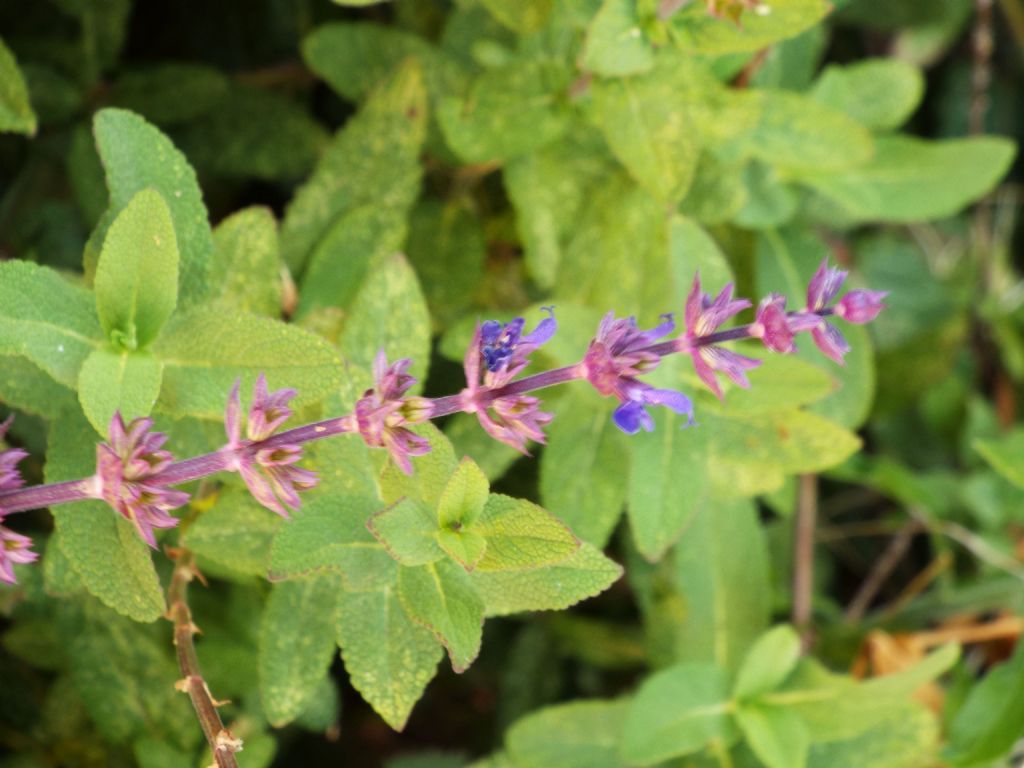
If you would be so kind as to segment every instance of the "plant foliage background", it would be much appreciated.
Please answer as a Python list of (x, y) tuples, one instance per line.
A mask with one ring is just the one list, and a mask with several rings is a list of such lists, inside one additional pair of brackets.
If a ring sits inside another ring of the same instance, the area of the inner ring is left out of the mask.
[[(767, 1), (540, 0), (250, 1), (13, 0), (0, 5), (0, 405), (18, 415), (6, 440), (31, 452), (23, 467), (30, 483), (88, 476), (113, 411), (153, 416), (179, 458), (218, 448), (227, 390), (265, 371), (276, 387), (295, 387), (304, 420), (348, 412), (367, 385), (375, 352), (409, 358), (427, 396), (459, 392), (463, 351), (479, 318), (539, 317), (539, 306), (555, 303), (560, 333), (535, 357), (547, 367), (577, 362), (605, 311), (636, 315), (643, 328), (682, 306), (695, 270), (712, 290), (734, 279), (743, 296), (782, 291), (797, 301), (824, 255), (852, 270), (851, 282), (889, 291), (888, 308), (871, 328), (844, 327), (854, 349), (841, 369), (808, 348), (752, 372), (752, 387), (715, 400), (682, 362), (667, 359), (652, 380), (694, 394), (698, 427), (662, 412), (654, 432), (625, 436), (611, 424), (612, 404), (579, 383), (545, 392), (550, 440), (529, 459), (489, 439), (466, 413), (424, 431), (434, 447), (407, 480), (354, 436), (314, 444), (308, 454), (323, 481), (288, 523), (256, 504), (233, 476), (204, 484), (179, 528), (161, 540), (193, 551), (210, 584), (190, 589), (201, 666), (224, 719), (245, 743), (241, 766), (337, 765), (400, 768), (610, 768), (614, 766), (880, 768), (1004, 766), (1024, 732), (1024, 624), (1024, 433), (1015, 425), (1024, 369), (1014, 136), (1020, 137), (1024, 9), (1018, 1)], [(178, 680), (165, 595), (172, 565), (101, 504), (86, 502), (8, 519), (44, 554), (0, 594), (0, 766), (207, 766), (211, 757)], [(469, 455), (490, 483), (543, 540), (519, 571), (496, 555), (470, 573), (439, 547), (400, 498), (445, 517), (442, 487), (466, 468)], [(129, 329), (111, 307), (136, 290), (146, 310)], [(811, 508), (818, 512), (812, 557), (794, 544)], [(161, 270), (165, 242), (178, 247), (178, 276)]]

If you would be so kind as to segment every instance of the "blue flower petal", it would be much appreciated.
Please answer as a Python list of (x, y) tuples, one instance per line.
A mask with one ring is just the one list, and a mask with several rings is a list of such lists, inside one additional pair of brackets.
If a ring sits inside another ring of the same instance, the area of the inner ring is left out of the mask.
[(627, 434), (636, 434), (642, 428), (649, 432), (653, 430), (654, 424), (652, 419), (641, 402), (630, 400), (621, 405), (613, 412), (613, 420), (617, 427)]

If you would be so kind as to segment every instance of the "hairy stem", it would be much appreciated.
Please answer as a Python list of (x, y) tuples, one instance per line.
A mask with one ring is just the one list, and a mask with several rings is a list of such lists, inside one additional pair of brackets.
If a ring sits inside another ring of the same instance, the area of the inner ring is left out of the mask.
[(193, 623), (187, 600), (188, 585), (197, 574), (193, 555), (187, 548), (173, 551), (176, 562), (168, 592), (168, 617), (174, 624), (174, 641), (179, 668), (183, 677), (177, 685), (178, 689), (188, 693), (200, 724), (218, 768), (238, 768), (234, 753), (241, 750), (243, 744), (225, 728), (217, 710), (217, 706), (201, 673), (193, 640), (193, 636), (198, 630)]
[[(95, 498), (93, 477), (79, 480), (40, 485), (0, 494), (0, 507), (7, 514)], [(172, 486), (194, 481), (231, 469), (233, 459), (231, 449), (223, 449), (173, 463), (156, 478), (161, 486)], [(261, 449), (302, 444), (327, 438), (352, 431), (349, 416), (335, 417), (304, 425), (275, 434), (263, 441), (246, 445), (245, 450), (253, 452)], [(523, 394), (582, 378), (581, 364), (577, 364), (533, 374), (481, 394), (481, 403), (488, 403), (507, 396)], [(661, 357), (679, 353), (688, 354), (699, 348), (715, 344), (752, 338), (757, 331), (756, 324), (748, 324), (694, 338), (682, 337), (650, 345), (643, 349)], [(460, 395), (450, 395), (432, 399), (431, 420), (464, 410)], [(835, 313), (833, 308), (825, 308), (815, 313), (824, 318)]]

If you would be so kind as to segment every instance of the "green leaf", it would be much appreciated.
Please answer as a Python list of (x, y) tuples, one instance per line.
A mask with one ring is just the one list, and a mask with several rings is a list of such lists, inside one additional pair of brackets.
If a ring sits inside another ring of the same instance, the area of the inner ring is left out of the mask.
[(186, 530), (182, 539), (185, 546), (202, 558), (240, 574), (266, 578), (270, 569), (271, 547), (275, 535), (285, 524), (285, 520), (257, 503), (246, 488), (226, 487), (221, 492), (215, 504), (198, 516)]
[(0, 353), (7, 355), (23, 355), (67, 388), (76, 388), (80, 369), (87, 356), (102, 343), (103, 335), (95, 310), (95, 302), (91, 293), (67, 280), (54, 270), (23, 261), (11, 260), (0, 262)]
[(31, 136), (35, 134), (37, 126), (36, 118), (29, 100), (29, 94), (24, 79), (13, 54), (0, 38), (0, 132), (14, 132)]
[(364, 22), (354, 23), (330, 23), (319, 26), (302, 40), (302, 56), (310, 70), (326, 81), (331, 88), (349, 101), (360, 101), (380, 82), (386, 79), (406, 58), (415, 57), (422, 65), (426, 88), (433, 99), (461, 90), (464, 77), (462, 70), (454, 60), (424, 38), (396, 27)]
[(407, 247), (407, 255), (417, 274), (427, 300), (435, 328), (446, 326), (455, 320), (464, 317), (484, 279), (483, 268), (487, 258), (485, 237), (481, 218), (464, 200), (441, 201), (429, 199), (420, 201), (412, 212)]
[(438, 522), (441, 527), (449, 528), (471, 526), (475, 524), (488, 500), (489, 483), (486, 477), (473, 460), (468, 457), (464, 457), (446, 485), (438, 503)]
[(259, 643), (259, 682), (261, 701), (269, 723), (280, 728), (300, 715), (328, 670), (335, 646), (335, 616), (336, 594), (340, 584), (336, 578), (321, 576), (273, 584), (262, 618)]
[(370, 530), (388, 551), (390, 555), (403, 565), (410, 566), (422, 565), (434, 562), (444, 557), (444, 553), (438, 544), (436, 535), (439, 531), (436, 516), (427, 508), (416, 500), (405, 498), (372, 516), (367, 523)]
[(569, 128), (569, 117), (559, 92), (568, 83), (568, 69), (548, 62), (525, 59), (508, 65), (486, 70), (474, 80), (465, 98), (449, 96), (441, 100), (437, 108), (437, 117), (449, 146), (463, 160), (470, 163), (499, 162), (530, 153), (558, 139)]
[(294, 182), (303, 178), (310, 170), (329, 141), (328, 133), (299, 100), (273, 89), (230, 81), (227, 91), (210, 112), (176, 131), (175, 135), (180, 147), (202, 173), (237, 179), (256, 179), (274, 182)]
[(938, 747), (940, 736), (936, 717), (926, 708), (918, 704), (905, 704), (901, 709), (893, 711), (887, 718), (855, 737), (841, 740), (815, 743), (811, 745), (807, 763), (810, 768), (919, 768), (939, 764)]
[(479, 563), (486, 553), (487, 541), (483, 536), (471, 530), (460, 531), (450, 530), (441, 530), (436, 533), (437, 542), (446, 553), (468, 571), (472, 571)]
[(94, 280), (98, 316), (102, 327), (115, 346), (129, 350), (146, 347), (155, 339), (173, 311), (177, 302), (179, 256), (171, 215), (161, 195), (153, 189), (144, 189), (133, 196), (112, 222), (103, 243)]
[(515, 765), (536, 768), (621, 768), (622, 764), (618, 754), (618, 744), (623, 721), (629, 709), (629, 701), (607, 701), (587, 700), (566, 703), (537, 710), (515, 722), (505, 735), (507, 748)]
[(0, 401), (12, 408), (39, 416), (49, 420), (57, 417), (63, 410), (76, 408), (76, 400), (74, 391), (58, 383), (40, 368), (24, 357), (16, 356), (1, 356), (0, 361)]
[(1024, 488), (1024, 430), (1016, 429), (997, 438), (991, 439), (976, 439), (973, 443), (974, 448), (990, 466), (1002, 476), (1018, 487)]
[(700, 510), (674, 549), (672, 578), (684, 602), (683, 613), (672, 625), (674, 640), (674, 657), (680, 661), (712, 662), (726, 669), (736, 669), (757, 639), (768, 626), (772, 607), (772, 598), (767, 546), (755, 506), (748, 500), (726, 504), (709, 505)]
[(733, 689), (733, 697), (739, 700), (754, 698), (773, 690), (783, 683), (796, 666), (801, 650), (800, 638), (790, 625), (781, 625), (766, 632), (756, 641), (747, 654), (739, 670)]
[(815, 663), (804, 660), (780, 691), (764, 695), (762, 703), (783, 705), (792, 709), (805, 723), (816, 741), (828, 741), (853, 738), (873, 727), (890, 719), (905, 707), (914, 691), (938, 677), (954, 665), (959, 657), (959, 648), (953, 643), (931, 653), (922, 661), (907, 669), (861, 683), (855, 683), (848, 677), (830, 674)]
[(735, 23), (725, 18), (718, 18), (708, 14), (704, 5), (695, 4), (675, 14), (669, 21), (670, 31), (680, 48), (691, 52), (717, 54), (759, 50), (781, 40), (793, 37), (815, 24), (829, 12), (831, 5), (823, 0), (773, 0), (770, 6), (764, 6), (768, 12), (746, 11), (742, 14), (740, 23)]
[[(133, 526), (102, 502), (88, 501), (58, 506), (52, 509), (62, 549), (88, 591), (117, 612), (136, 621), (151, 622), (163, 617), (166, 609), (163, 590), (152, 562), (149, 548), (141, 539)], [(83, 478), (95, 473), (95, 432), (81, 412), (69, 411), (53, 421), (49, 434), (45, 479), (48, 483)]]
[(271, 549), (269, 577), (274, 580), (297, 578), (325, 569), (340, 571), (346, 580), (346, 588), (353, 590), (376, 590), (394, 578), (395, 563), (382, 546), (366, 528), (367, 518), (382, 505), (376, 498), (346, 493), (315, 496), (302, 507), (287, 524), (279, 528)]
[(407, 238), (408, 225), (405, 209), (392, 206), (383, 206), (370, 203), (355, 207), (339, 215), (313, 249), (303, 276), (299, 307), (296, 314), (300, 318), (320, 307), (348, 308), (363, 287), (372, 268), (380, 270), (382, 264), (399, 260), (397, 255)]
[(479, 572), (532, 570), (564, 561), (580, 548), (580, 543), (568, 528), (546, 510), (528, 501), (499, 494), (491, 494), (477, 522), (469, 527), (471, 531), (483, 537), (487, 544), (486, 551), (476, 567)]
[(705, 427), (684, 430), (688, 417), (659, 408), (654, 414), (655, 426), (654, 431), (632, 436), (632, 453), (627, 510), (632, 532), (639, 550), (648, 560), (657, 561), (700, 512), (707, 507), (708, 499), (705, 464), (710, 430)]
[(236, 310), (275, 317), (280, 314), (282, 301), (281, 268), (276, 222), (271, 211), (262, 207), (250, 207), (237, 212), (222, 221), (214, 231), (215, 249), (211, 266), (211, 283), (216, 287), (210, 298)]
[(1020, 645), (1010, 660), (989, 670), (984, 677), (971, 688), (963, 705), (955, 715), (949, 727), (949, 741), (945, 757), (954, 765), (982, 765), (1006, 756), (1024, 731), (1024, 645)]
[(516, 212), (516, 226), (524, 248), (527, 267), (532, 277), (542, 288), (551, 288), (557, 276), (565, 244), (575, 232), (578, 216), (595, 184), (599, 184), (613, 167), (600, 133), (586, 126), (581, 126), (559, 141), (536, 152), (511, 160), (504, 170), (503, 180)]
[(741, 151), (743, 155), (758, 158), (771, 165), (790, 170), (821, 174), (862, 165), (871, 160), (874, 150), (871, 134), (865, 128), (842, 112), (822, 104), (807, 96), (787, 91), (758, 90), (745, 92), (736, 98), (733, 107), (737, 114), (757, 116), (752, 130), (740, 132), (731, 149)]
[(443, 655), (442, 647), (428, 630), (411, 621), (400, 604), (394, 585), (382, 589), (356, 593), (346, 591), (340, 592), (337, 638), (343, 660), (353, 686), (383, 719), (393, 728), (402, 731), (413, 707), (436, 672), (438, 662)]
[(187, 123), (198, 118), (212, 110), (227, 92), (229, 82), (224, 73), (213, 67), (191, 63), (169, 62), (141, 69), (131, 69), (120, 73), (111, 94), (111, 100), (114, 105), (139, 114), (155, 124), (167, 126)]
[(209, 289), (209, 267), (214, 245), (205, 207), (195, 173), (183, 155), (164, 134), (137, 115), (122, 109), (108, 108), (96, 113), (93, 123), (96, 144), (105, 171), (110, 200), (106, 222), (112, 221), (142, 189), (151, 188), (160, 194), (170, 210), (180, 259), (178, 291), (178, 304), (185, 309), (205, 298)]
[(812, 88), (811, 95), (817, 101), (842, 111), (863, 125), (874, 130), (883, 131), (896, 129), (906, 121), (918, 106), (924, 93), (924, 78), (918, 68), (898, 58), (885, 59), (868, 59), (845, 66), (831, 65), (825, 69)]
[(620, 751), (629, 766), (648, 766), (670, 758), (696, 752), (713, 740), (727, 743), (734, 738), (735, 728), (729, 715), (728, 677), (723, 670), (709, 664), (683, 663), (653, 675), (641, 685), (625, 720)]
[(85, 361), (80, 372), (78, 384), (78, 397), (84, 411), (90, 422), (100, 435), (107, 436), (111, 420), (115, 412), (120, 412), (126, 422), (134, 418), (149, 415), (159, 395), (162, 378), (162, 364), (146, 352), (132, 353), (101, 348), (93, 351)]
[(842, 208), (852, 223), (879, 221), (910, 223), (951, 216), (989, 192), (1007, 172), (1016, 152), (1014, 144), (1007, 139), (991, 137), (929, 141), (906, 136), (878, 137), (874, 159), (864, 165), (843, 171), (823, 173), (808, 169), (800, 173), (799, 179)]
[(406, 357), (415, 360), (421, 373), (421, 380), (425, 378), (430, 346), (430, 320), (425, 299), (414, 271), (402, 254), (394, 254), (370, 266), (368, 275), (347, 310), (339, 344), (344, 359), (370, 370), (379, 350), (385, 349), (390, 362)]
[(362, 205), (371, 205), (399, 210), (408, 209), (418, 193), (422, 171), (419, 157), (426, 131), (426, 99), (421, 68), (415, 61), (408, 61), (374, 91), (358, 114), (339, 131), (320, 160), (312, 176), (298, 191), (287, 209), (281, 232), (282, 254), (294, 274), (300, 273), (318, 242), (342, 215)]
[(611, 418), (613, 403), (588, 390), (573, 393), (572, 397), (564, 398), (548, 431), (548, 442), (540, 458), (540, 491), (542, 503), (569, 526), (579, 538), (599, 548), (604, 547), (621, 515), (626, 498), (632, 453), (629, 437), (616, 428)]
[(412, 432), (428, 439), (432, 450), (424, 456), (416, 457), (414, 473), (410, 476), (405, 474), (391, 463), (387, 465), (380, 478), (382, 499), (390, 505), (404, 496), (421, 501), (430, 509), (436, 509), (442, 494), (450, 478), (457, 468), (457, 461), (451, 444), (441, 431), (429, 421), (412, 426)]
[(95, 602), (87, 602), (80, 609), (65, 616), (63, 630), (68, 645), (71, 677), (85, 707), (101, 733), (112, 742), (123, 743), (136, 736), (150, 735), (174, 746), (192, 748), (198, 739), (194, 716), (186, 698), (171, 685), (180, 675), (169, 648), (166, 626), (147, 626), (135, 624), (104, 609)]
[(484, 616), (484, 605), (466, 571), (453, 563), (443, 560), (436, 563), (414, 567), (399, 567), (398, 593), (402, 606), (410, 617), (430, 630), (444, 645), (448, 652), (454, 672), (463, 673), (475, 659), (480, 649)]
[(587, 31), (583, 55), (583, 66), (596, 74), (611, 77), (642, 73), (653, 67), (655, 59), (653, 46), (640, 29), (636, 0), (605, 0)]
[(658, 200), (670, 205), (676, 205), (688, 192), (696, 170), (700, 149), (696, 127), (690, 113), (692, 102), (699, 101), (704, 95), (697, 80), (687, 77), (685, 67), (679, 67), (674, 60), (671, 67), (663, 67), (643, 76), (598, 81), (593, 87), (594, 117), (614, 154), (643, 188)]
[(242, 378), (242, 392), (249, 392), (259, 372), (267, 374), (271, 388), (292, 387), (299, 391), (295, 404), (300, 406), (318, 401), (337, 387), (342, 370), (336, 351), (323, 339), (298, 327), (260, 316), (228, 312), (218, 307), (205, 307), (175, 316), (152, 348), (153, 355), (164, 363), (164, 378), (158, 408), (176, 417), (191, 416), (218, 420), (222, 418), (228, 394), (237, 378)]
[(484, 602), (486, 616), (497, 616), (528, 611), (562, 610), (603, 592), (622, 575), (622, 568), (590, 544), (583, 544), (572, 555), (558, 563), (531, 570), (486, 572), (478, 568), (472, 574), (472, 583)]
[(514, 3), (508, 3), (503, 0), (482, 0), (483, 4), (498, 21), (510, 29), (520, 34), (527, 34), (538, 31), (546, 22), (554, 5), (554, 0), (524, 0)]
[(754, 752), (767, 768), (804, 768), (807, 762), (810, 738), (807, 728), (798, 716), (790, 710), (783, 707), (760, 706), (755, 704), (745, 704), (736, 709), (736, 720), (748, 743)]

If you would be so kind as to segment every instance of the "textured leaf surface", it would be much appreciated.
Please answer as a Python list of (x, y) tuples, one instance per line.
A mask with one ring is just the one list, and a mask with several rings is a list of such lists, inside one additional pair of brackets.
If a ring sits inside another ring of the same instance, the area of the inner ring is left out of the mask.
[(277, 317), (281, 310), (281, 267), (276, 222), (270, 210), (262, 207), (250, 207), (237, 212), (221, 222), (214, 231), (215, 248), (211, 269), (211, 282), (216, 288), (211, 297), (236, 310)]
[(438, 662), (443, 655), (443, 648), (429, 631), (408, 618), (397, 597), (394, 584), (381, 589), (357, 593), (345, 591), (340, 593), (337, 637), (343, 659), (352, 684), (381, 717), (394, 729), (403, 730), (413, 707), (436, 672)]
[(152, 189), (144, 189), (136, 194), (116, 216), (107, 232), (97, 265), (94, 283), (99, 320), (108, 337), (118, 346), (129, 349), (146, 346), (154, 340), (177, 304), (179, 256), (175, 233), (169, 209), (160, 194)]
[(426, 97), (421, 69), (415, 62), (406, 62), (391, 78), (377, 88), (357, 115), (335, 136), (308, 182), (301, 187), (287, 209), (281, 232), (282, 255), (293, 272), (300, 272), (318, 241), (337, 218), (357, 206), (367, 204), (400, 209), (410, 205), (418, 192), (421, 169), (418, 159), (426, 131)]
[(472, 583), (484, 601), (486, 616), (498, 616), (527, 611), (562, 610), (604, 591), (622, 575), (622, 568), (589, 544), (583, 544), (577, 551), (559, 563), (527, 571), (473, 572)]
[(773, 0), (767, 12), (747, 11), (741, 16), (742, 23), (737, 24), (725, 18), (716, 18), (707, 13), (703, 6), (695, 5), (676, 14), (670, 21), (672, 34), (681, 48), (695, 52), (716, 54), (758, 50), (775, 42), (795, 36), (820, 20), (832, 7), (823, 0)]
[(634, 74), (646, 71), (654, 65), (654, 49), (639, 27), (636, 0), (605, 0), (588, 28), (583, 57), (583, 62), (586, 67), (597, 74), (612, 77)]
[(120, 352), (102, 348), (93, 351), (84, 363), (80, 372), (78, 387), (79, 400), (88, 419), (99, 434), (106, 437), (114, 411), (119, 411), (126, 421), (141, 416), (148, 416), (159, 395), (162, 378), (162, 367), (160, 362), (147, 353)]
[(296, 578), (322, 569), (337, 570), (344, 574), (348, 589), (359, 590), (379, 588), (393, 577), (394, 561), (365, 526), (370, 515), (379, 510), (381, 502), (372, 497), (345, 494), (317, 496), (306, 503), (287, 525), (280, 527), (272, 546), (270, 564), (271, 579)]
[(393, 254), (372, 266), (367, 277), (348, 310), (340, 339), (340, 348), (345, 359), (370, 370), (379, 349), (386, 350), (390, 362), (407, 356), (417, 363), (418, 377), (425, 378), (425, 368), (429, 359), (430, 319), (425, 299), (414, 271), (402, 254)]
[(579, 391), (559, 404), (558, 415), (549, 428), (548, 443), (540, 459), (540, 493), (544, 506), (565, 522), (577, 536), (596, 547), (604, 547), (621, 515), (626, 497), (632, 451), (628, 437), (616, 428), (611, 418), (612, 403), (598, 400), (597, 393)]
[(465, 98), (446, 97), (438, 106), (438, 119), (449, 145), (461, 159), (467, 162), (501, 161), (529, 153), (557, 139), (569, 126), (568, 115), (561, 104), (557, 89), (563, 84), (564, 74), (561, 70), (552, 71), (551, 64), (525, 59), (513, 65), (487, 70), (476, 78)]
[(470, 526), (476, 522), (488, 501), (489, 489), (489, 482), (477, 464), (468, 457), (464, 457), (447, 483), (438, 503), (438, 524), (443, 527)]
[(625, 721), (621, 745), (621, 753), (628, 765), (645, 766), (673, 757), (698, 751), (713, 739), (728, 740), (734, 731), (728, 712), (728, 677), (720, 668), (705, 664), (683, 663), (660, 672), (647, 679), (637, 693)]
[[(137, 621), (153, 622), (165, 613), (164, 594), (152, 561), (149, 548), (140, 538), (132, 525), (114, 512), (104, 502), (88, 501), (54, 507), (52, 511), (63, 550), (88, 591), (119, 613)], [(45, 481), (54, 482), (81, 478), (95, 473), (95, 432), (82, 414), (70, 411), (54, 421), (50, 429)]]
[(546, 510), (528, 501), (498, 494), (491, 494), (479, 519), (469, 530), (486, 539), (487, 548), (477, 567), (481, 571), (506, 571), (529, 570), (561, 562), (570, 557), (581, 545), (566, 525)]
[(328, 670), (335, 646), (335, 607), (339, 580), (325, 575), (306, 579), (279, 583), (273, 586), (262, 617), (259, 646), (259, 679), (261, 700), (269, 722), (280, 728), (300, 715)]
[(833, 65), (826, 68), (813, 87), (811, 95), (820, 102), (842, 111), (868, 128), (881, 131), (896, 129), (905, 122), (917, 107), (924, 93), (924, 79), (919, 69), (897, 58), (887, 59), (871, 59), (844, 66)]
[(403, 607), (408, 615), (434, 633), (447, 649), (454, 670), (458, 673), (464, 672), (479, 654), (484, 616), (484, 605), (467, 573), (455, 564), (443, 560), (436, 563), (414, 567), (399, 568), (398, 593)]
[(24, 78), (11, 51), (0, 38), (0, 131), (34, 135), (37, 125), (36, 118), (29, 100), (29, 95)]
[(178, 299), (182, 307), (192, 306), (207, 295), (210, 262), (214, 247), (206, 210), (195, 174), (183, 155), (164, 134), (137, 115), (122, 109), (108, 108), (100, 111), (94, 116), (93, 129), (111, 198), (107, 215), (112, 220), (140, 190), (151, 187), (161, 195), (169, 208), (173, 222), (180, 259)]
[(842, 207), (846, 215), (856, 222), (883, 221), (910, 223), (952, 215), (991, 190), (1006, 173), (1015, 155), (1015, 147), (1009, 140), (993, 137), (981, 137), (931, 142), (906, 136), (877, 138), (875, 157), (868, 164), (839, 173), (804, 172), (800, 177), (818, 192)]
[(658, 69), (646, 76), (601, 81), (594, 86), (595, 117), (612, 151), (643, 188), (659, 200), (671, 205), (678, 203), (687, 193), (695, 173), (700, 150), (696, 128), (689, 114), (688, 101), (700, 95), (685, 90), (685, 82), (679, 78), (679, 67)]
[(103, 335), (96, 313), (94, 299), (90, 292), (61, 277), (56, 271), (24, 261), (5, 261), (0, 264), (0, 353), (25, 356), (65, 386), (75, 388), (81, 366), (90, 353), (102, 343)]
[(164, 384), (158, 404), (159, 408), (173, 415), (217, 419), (222, 419), (227, 396), (237, 378), (242, 378), (241, 392), (249, 392), (258, 374), (265, 373), (271, 389), (293, 386), (299, 393), (293, 404), (300, 405), (318, 401), (335, 388), (340, 380), (341, 370), (337, 354), (327, 342), (307, 331), (269, 318), (241, 313), (230, 313), (216, 307), (207, 307), (176, 316), (152, 348), (153, 354), (164, 363)]
[(906, 705), (880, 723), (853, 738), (834, 741), (811, 743), (807, 764), (811, 768), (927, 768), (936, 764), (938, 760), (939, 727), (934, 714), (921, 705)]
[(593, 701), (571, 702), (538, 710), (517, 721), (506, 734), (506, 746), (515, 764), (535, 768), (621, 768), (622, 762), (618, 754), (618, 745), (623, 721), (629, 709), (628, 701)]
[(445, 556), (438, 543), (436, 536), (439, 531), (436, 515), (420, 503), (414, 500), (406, 498), (372, 516), (367, 524), (373, 534), (399, 563), (408, 566), (421, 565), (434, 562)]
[(25, 357), (9, 355), (0, 357), (0, 401), (13, 408), (48, 419), (56, 418), (63, 410), (76, 408), (75, 393), (70, 389), (58, 383)]
[(266, 578), (270, 567), (271, 546), (275, 533), (286, 524), (284, 519), (258, 504), (246, 488), (228, 487), (221, 491), (216, 504), (202, 513), (188, 528), (183, 538), (184, 544), (199, 556), (240, 574)]

